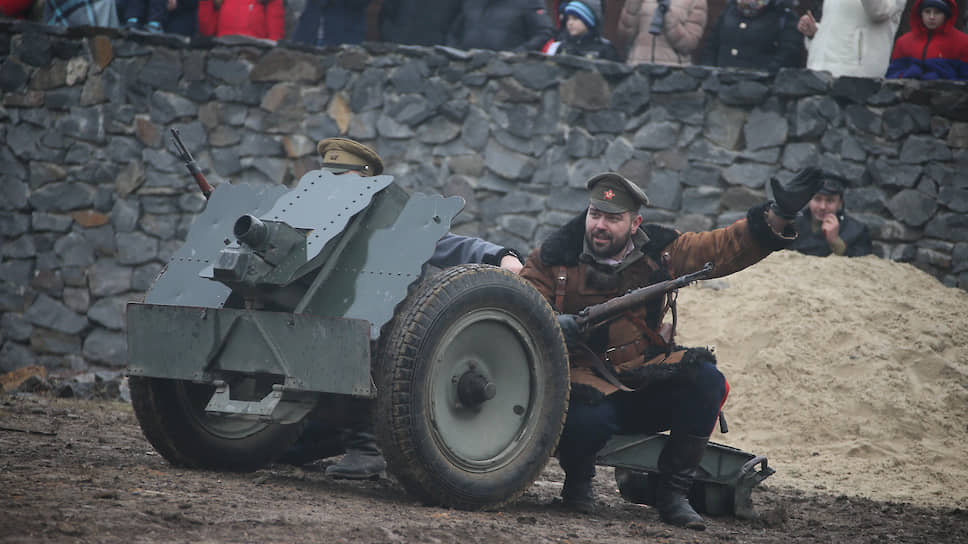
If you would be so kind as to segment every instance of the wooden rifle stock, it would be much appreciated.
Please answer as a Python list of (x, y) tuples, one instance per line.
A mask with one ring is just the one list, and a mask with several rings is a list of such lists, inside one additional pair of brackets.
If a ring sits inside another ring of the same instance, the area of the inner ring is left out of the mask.
[(184, 161), (188, 170), (195, 180), (201, 190), (204, 197), (208, 199), (213, 190), (212, 186), (210, 185), (198, 166), (195, 160), (181, 139), (177, 128), (171, 128), (172, 141), (175, 147), (179, 158)]
[(586, 307), (578, 313), (576, 320), (579, 330), (583, 332), (608, 322), (626, 312), (641, 305), (650, 300), (685, 286), (699, 279), (704, 279), (713, 269), (712, 262), (707, 262), (703, 268), (695, 272), (672, 279), (635, 289), (602, 303)]

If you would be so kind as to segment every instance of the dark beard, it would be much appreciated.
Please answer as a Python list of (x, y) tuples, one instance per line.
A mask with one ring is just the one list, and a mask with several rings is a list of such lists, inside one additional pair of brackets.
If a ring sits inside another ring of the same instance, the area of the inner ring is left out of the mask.
[(585, 244), (588, 252), (597, 259), (611, 259), (628, 245), (631, 233), (628, 233), (620, 239), (612, 239), (608, 246), (599, 251), (594, 247), (592, 236), (593, 232), (586, 232), (585, 237)]

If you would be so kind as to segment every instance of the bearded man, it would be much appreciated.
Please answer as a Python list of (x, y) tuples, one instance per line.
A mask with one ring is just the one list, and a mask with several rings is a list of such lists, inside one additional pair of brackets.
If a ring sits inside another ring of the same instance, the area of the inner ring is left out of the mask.
[[(593, 488), (596, 455), (613, 434), (671, 432), (658, 460), (659, 478), (656, 507), (664, 522), (702, 531), (706, 524), (690, 505), (687, 498), (700, 461), (729, 388), (710, 350), (701, 348), (685, 348), (674, 343), (675, 295), (653, 300), (600, 327), (580, 334), (574, 314), (591, 305), (601, 303), (628, 291), (699, 270), (709, 261), (714, 265), (713, 277), (725, 276), (756, 263), (774, 251), (787, 247), (797, 236), (792, 220), (820, 187), (821, 178), (817, 170), (807, 168), (785, 186), (771, 182), (775, 200), (750, 208), (746, 217), (725, 228), (699, 233), (682, 233), (659, 225), (645, 224), (638, 210), (650, 202), (641, 188), (618, 173), (606, 172), (586, 181), (591, 196), (588, 209), (555, 232), (530, 254), (520, 274), (534, 285), (556, 309), (568, 348), (572, 388), (568, 414), (558, 449), (558, 460), (566, 475), (561, 495), (563, 506), (586, 514), (595, 511)], [(672, 324), (662, 324), (667, 313), (672, 313)]]

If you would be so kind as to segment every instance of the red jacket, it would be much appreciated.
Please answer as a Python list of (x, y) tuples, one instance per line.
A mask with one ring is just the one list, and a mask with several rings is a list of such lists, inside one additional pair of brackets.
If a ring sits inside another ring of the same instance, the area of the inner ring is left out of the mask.
[(22, 19), (26, 17), (34, 2), (33, 0), (0, 0), (0, 16)]
[(895, 45), (886, 77), (891, 78), (940, 79), (968, 80), (968, 35), (957, 30), (954, 25), (957, 18), (957, 4), (952, 0), (946, 0), (952, 13), (938, 29), (931, 31), (926, 28), (922, 21), (920, 11), (921, 0), (917, 0), (912, 7), (909, 17), (912, 30), (899, 38)]
[(213, 0), (200, 0), (198, 10), (199, 30), (200, 34), (212, 36), (243, 35), (278, 41), (284, 37), (284, 13), (283, 0), (223, 0), (219, 9), (214, 8)]

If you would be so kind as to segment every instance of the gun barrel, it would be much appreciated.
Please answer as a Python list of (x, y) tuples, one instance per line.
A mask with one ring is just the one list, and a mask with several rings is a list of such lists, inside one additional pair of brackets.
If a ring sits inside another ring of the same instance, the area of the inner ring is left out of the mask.
[(233, 232), (238, 240), (257, 250), (262, 248), (268, 238), (268, 229), (264, 223), (253, 215), (245, 214), (238, 218), (233, 227)]

